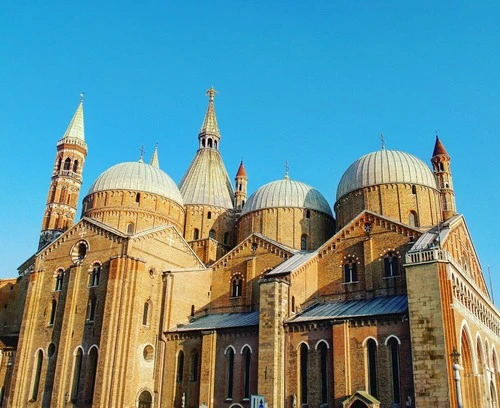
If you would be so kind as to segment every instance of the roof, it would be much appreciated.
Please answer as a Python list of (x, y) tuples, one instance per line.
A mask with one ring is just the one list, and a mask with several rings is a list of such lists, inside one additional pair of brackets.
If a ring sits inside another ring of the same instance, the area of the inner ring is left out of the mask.
[(317, 251), (311, 251), (307, 252), (303, 251), (295, 254), (282, 263), (266, 274), (266, 276), (271, 276), (280, 275), (291, 272), (301, 266), (310, 259), (317, 254)]
[(436, 134), (436, 140), (434, 150), (432, 156), (435, 157), (433, 156), (443, 155), (448, 156), (448, 154), (444, 146), (441, 142), (438, 136)]
[(457, 214), (439, 225), (434, 227), (430, 229), (420, 236), (418, 240), (414, 244), (411, 249), (411, 251), (427, 250), (433, 247), (438, 247), (441, 243), (445, 241), (450, 231), (450, 226), (454, 224), (458, 220), (463, 218), (462, 214)]
[(214, 101), (214, 96), (216, 92), (213, 87), (206, 92), (209, 97), (209, 102), (205, 116), (199, 133), (200, 135), (209, 134), (220, 138), (220, 132), (218, 126), (215, 112)]
[(337, 200), (349, 193), (365, 187), (383, 184), (415, 184), (437, 189), (436, 181), (433, 173), (429, 167), (420, 159), (410, 154), (399, 151), (383, 149), (363, 156), (350, 165), (343, 175), (338, 185), (336, 197)]
[(290, 323), (320, 320), (334, 319), (375, 316), (406, 313), (408, 310), (408, 302), (406, 294), (396, 296), (383, 296), (370, 299), (355, 300), (332, 302), (317, 303), (306, 310), (290, 319)]
[(83, 102), (83, 98), (79, 104), (62, 138), (58, 143), (73, 143), (81, 146), (86, 149), (88, 148), (85, 142), (84, 127)]
[(185, 325), (179, 326), (173, 331), (181, 332), (185, 331), (202, 330), (218, 329), (242, 327), (255, 326), (259, 324), (259, 311), (252, 311), (254, 312), (242, 313), (233, 313), (211, 314), (198, 318)]
[(95, 181), (89, 189), (88, 195), (101, 191), (114, 190), (129, 190), (156, 194), (172, 200), (183, 206), (183, 202), (182, 197), (175, 183), (167, 174), (157, 167), (141, 162), (123, 162), (115, 165), (102, 173)]
[(271, 182), (261, 187), (249, 197), (242, 209), (242, 215), (255, 211), (267, 208), (284, 208), (291, 207), (315, 210), (324, 213), (333, 217), (332, 211), (327, 201), (319, 191), (308, 185), (299, 181), (291, 180), (287, 175), (283, 179)]
[(236, 178), (247, 178), (247, 175), (246, 170), (244, 166), (243, 161), (241, 161), (240, 165), (237, 171)]

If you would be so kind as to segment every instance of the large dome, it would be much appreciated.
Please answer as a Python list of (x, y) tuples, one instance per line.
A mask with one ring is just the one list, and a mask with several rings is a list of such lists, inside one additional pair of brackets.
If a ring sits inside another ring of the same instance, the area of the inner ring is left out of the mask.
[(163, 171), (157, 167), (141, 162), (125, 162), (113, 166), (101, 174), (92, 185), (89, 190), (88, 195), (101, 191), (112, 190), (131, 190), (156, 194), (172, 200), (183, 206), (182, 197), (174, 181)]
[(414, 156), (404, 152), (391, 150), (382, 149), (382, 150), (370, 153), (356, 160), (344, 173), (339, 183), (337, 190), (336, 200), (353, 191), (366, 187), (383, 184), (410, 184), (421, 185), (435, 189), (437, 189), (437, 187), (434, 175), (428, 166), (421, 160)]
[(267, 184), (261, 187), (248, 198), (242, 210), (242, 215), (255, 211), (267, 208), (288, 207), (305, 208), (322, 212), (327, 214), (333, 216), (331, 209), (327, 201), (319, 191), (304, 183), (292, 180), (286, 177), (284, 179), (275, 181)]

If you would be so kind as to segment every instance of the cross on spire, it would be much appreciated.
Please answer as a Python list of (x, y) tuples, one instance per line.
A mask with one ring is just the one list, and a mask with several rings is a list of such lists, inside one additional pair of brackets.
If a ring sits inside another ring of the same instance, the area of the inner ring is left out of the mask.
[(143, 157), (145, 152), (144, 145), (143, 143), (139, 149), (140, 155), (139, 162), (142, 163), (143, 161)]
[(219, 92), (215, 90), (213, 86), (211, 88), (206, 91), (206, 93), (209, 97), (209, 101), (212, 102), (214, 101), (214, 97), (216, 93), (218, 93)]
[(85, 93), (82, 91), (80, 94), (80, 102), (82, 103), (84, 101), (84, 97)]
[(285, 169), (285, 178), (289, 178), (289, 165), (287, 160), (286, 160), (284, 165)]
[(383, 151), (385, 148), (385, 139), (383, 133), (381, 133), (380, 135), (381, 147)]

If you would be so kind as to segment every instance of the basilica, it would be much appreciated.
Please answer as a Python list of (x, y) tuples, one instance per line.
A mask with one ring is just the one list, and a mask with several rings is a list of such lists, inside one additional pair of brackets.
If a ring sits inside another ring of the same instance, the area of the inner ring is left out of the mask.
[(0, 280), (0, 407), (209, 408), (258, 408), (499, 407), (500, 365), (500, 313), (492, 302), (464, 215), (457, 212), (450, 156), (439, 137), (429, 143), (429, 164), (409, 153), (382, 148), (354, 160), (340, 177), (333, 209), (319, 190), (288, 175), (247, 192), (248, 175), (242, 161), (235, 175), (228, 176), (221, 152), (221, 138), (214, 107), (214, 89), (207, 90), (208, 105), (197, 139), (193, 137), (194, 156), (178, 184), (160, 168), (159, 152), (135, 162), (120, 162), (100, 174), (83, 196), (81, 217), (76, 218), (87, 152), (82, 99), (63, 136), (55, 143), (56, 151), (38, 247), (28, 259), (21, 259), (17, 278)]

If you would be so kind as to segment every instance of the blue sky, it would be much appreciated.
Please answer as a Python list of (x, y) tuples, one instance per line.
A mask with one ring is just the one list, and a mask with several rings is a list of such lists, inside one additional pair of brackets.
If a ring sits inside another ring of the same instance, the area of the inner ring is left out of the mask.
[(497, 205), (500, 201), (499, 177), (500, 91), (500, 3), (496, 1), (467, 2), (333, 1), (183, 1), (37, 2), (10, 0), (0, 2), (0, 135), (3, 145), (0, 162), (1, 186), (0, 217), (2, 228), (0, 277), (16, 276), (16, 268), (36, 250), (57, 142), (63, 134), (84, 90), (86, 138), (89, 148), (80, 203), (95, 177), (115, 163), (138, 160), (140, 146), (144, 143), (147, 160), (158, 142), (161, 167), (178, 183), (197, 150), (197, 136), (207, 104), (206, 89), (213, 85), (217, 90), (216, 109), (222, 136), (220, 148), (231, 179), (234, 175), (243, 158), (249, 178), (249, 192), (283, 176), (285, 160), (290, 164), (290, 176), (318, 188), (333, 206), (338, 183), (344, 171), (356, 158), (380, 148), (379, 134), (383, 132), (387, 148), (409, 152), (429, 163), (437, 131), (451, 157), (458, 211), (465, 215), (484, 269), (491, 268), (494, 292), (500, 302), (500, 277), (499, 244), (495, 234)]

